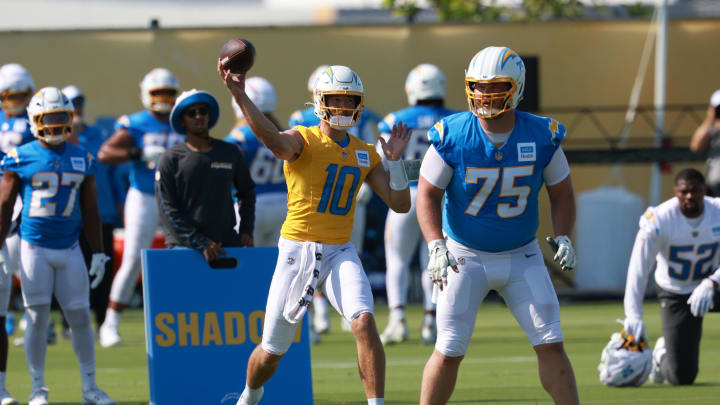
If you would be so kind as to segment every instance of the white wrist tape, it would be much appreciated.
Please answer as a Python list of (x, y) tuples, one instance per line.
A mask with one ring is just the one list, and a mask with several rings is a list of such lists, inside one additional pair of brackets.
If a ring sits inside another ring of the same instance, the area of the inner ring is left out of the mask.
[(390, 179), (390, 185), (391, 189), (398, 191), (403, 190), (408, 188), (408, 178), (403, 165), (402, 160), (390, 161), (392, 160), (385, 160), (385, 165), (387, 169)]
[(710, 279), (715, 282), (715, 283), (720, 284), (720, 268), (717, 268), (715, 272), (708, 277)]

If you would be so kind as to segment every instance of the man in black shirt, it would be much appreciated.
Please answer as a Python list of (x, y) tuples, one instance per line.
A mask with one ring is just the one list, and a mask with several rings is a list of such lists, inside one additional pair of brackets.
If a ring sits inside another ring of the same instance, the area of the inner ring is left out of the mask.
[[(161, 222), (167, 233), (166, 242), (167, 247), (181, 246), (193, 248), (202, 252), (208, 262), (216, 260), (225, 254), (223, 247), (252, 246), (255, 201), (254, 184), (240, 149), (223, 141), (210, 138), (209, 131), (217, 122), (219, 117), (219, 106), (217, 100), (210, 93), (193, 89), (179, 96), (171, 113), (170, 121), (174, 131), (186, 135), (186, 140), (170, 149), (162, 156), (158, 164), (155, 187)], [(233, 209), (233, 190), (237, 198), (241, 221), (238, 234), (234, 231), (235, 217)]]

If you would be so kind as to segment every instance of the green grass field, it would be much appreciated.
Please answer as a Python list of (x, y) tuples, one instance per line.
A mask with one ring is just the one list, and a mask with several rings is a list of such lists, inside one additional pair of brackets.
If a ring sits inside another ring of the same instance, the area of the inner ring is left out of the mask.
[[(562, 304), (562, 318), (567, 350), (574, 366), (582, 404), (720, 404), (720, 314), (710, 314), (705, 322), (699, 374), (695, 385), (686, 387), (646, 384), (639, 388), (614, 389), (603, 386), (598, 379), (597, 367), (602, 349), (613, 332), (621, 328), (614, 320), (623, 315), (621, 303), (591, 302)], [(500, 303), (487, 303), (480, 310), (472, 343), (462, 366), (451, 404), (551, 404), (550, 399), (539, 384), (534, 353), (508, 310)], [(121, 329), (126, 344), (118, 348), (104, 349), (97, 347), (98, 378), (100, 386), (121, 404), (143, 404), (148, 402), (149, 394), (142, 315), (141, 311), (131, 311), (125, 316)], [(315, 404), (366, 404), (356, 366), (355, 348), (351, 335), (340, 330), (339, 317), (334, 317), (331, 333), (323, 336), (323, 344), (312, 347)], [(412, 339), (407, 343), (386, 348), (387, 368), (386, 403), (390, 405), (417, 404), (423, 366), (433, 349), (418, 342), (422, 314), (420, 307), (414, 306), (407, 312)], [(69, 341), (60, 340), (57, 345), (48, 347), (46, 378), (52, 404), (76, 404), (80, 399), (80, 381), (76, 361)], [(24, 353), (21, 347), (11, 347), (7, 381), (8, 388), (20, 401), (26, 401), (30, 388)], [(660, 331), (659, 310), (656, 301), (645, 304), (646, 321), (653, 344)], [(377, 312), (379, 328), (385, 327), (388, 311), (382, 306)]]

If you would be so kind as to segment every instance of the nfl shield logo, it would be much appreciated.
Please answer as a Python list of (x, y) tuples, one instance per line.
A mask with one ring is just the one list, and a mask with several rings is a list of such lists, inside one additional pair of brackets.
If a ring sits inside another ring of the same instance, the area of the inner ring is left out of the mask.
[(54, 163), (54, 167), (55, 169), (59, 169), (61, 165), (59, 161), (55, 161)]
[(501, 161), (503, 159), (503, 155), (501, 151), (496, 151), (495, 154), (495, 158), (497, 161)]

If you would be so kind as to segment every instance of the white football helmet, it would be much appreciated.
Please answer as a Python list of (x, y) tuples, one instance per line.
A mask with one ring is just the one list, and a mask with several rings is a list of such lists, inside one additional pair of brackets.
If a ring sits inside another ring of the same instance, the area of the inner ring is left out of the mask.
[(624, 337), (624, 332), (612, 334), (611, 339), (603, 350), (601, 356), (601, 361), (598, 367), (600, 381), (605, 385), (616, 387), (639, 386), (643, 384), (647, 379), (652, 369), (652, 351), (646, 341), (635, 342), (632, 335), (628, 337)]
[[(2, 103), (2, 109), (13, 115), (18, 115), (25, 109), (35, 89), (35, 84), (32, 77), (29, 73), (22, 65), (15, 63), (10, 63), (0, 67), (0, 99)], [(25, 98), (14, 97), (10, 98), (11, 95), (25, 94)]]
[[(361, 81), (358, 75), (349, 68), (344, 66), (335, 65), (329, 67), (318, 75), (317, 79), (314, 86), (313, 95), (314, 112), (317, 117), (326, 122), (334, 129), (345, 129), (353, 127), (359, 122), (363, 107), (364, 99), (364, 89)], [(328, 95), (344, 95), (353, 96), (355, 100), (355, 104), (354, 108), (349, 108), (331, 107), (327, 106), (326, 99)]]
[[(141, 99), (144, 107), (152, 111), (163, 114), (170, 113), (173, 107), (180, 88), (178, 82), (172, 73), (168, 69), (162, 68), (155, 68), (145, 75), (140, 85), (141, 89)], [(156, 93), (162, 90), (170, 90), (174, 92), (172, 95)]]
[(38, 91), (32, 98), (27, 108), (28, 117), (32, 134), (37, 138), (49, 144), (56, 145), (62, 143), (71, 134), (74, 111), (74, 107), (68, 98), (64, 95), (60, 89), (53, 87), (45, 87)]
[(308, 80), (307, 86), (308, 92), (313, 93), (314, 89), (315, 83), (319, 75), (330, 67), (330, 65), (328, 65), (324, 64), (319, 66), (313, 71)]
[[(522, 100), (525, 82), (525, 67), (521, 58), (512, 50), (506, 47), (487, 47), (476, 54), (472, 59), (466, 71), (465, 80), (465, 90), (468, 101), (469, 108), (478, 118), (491, 118), (496, 117), (511, 109), (515, 109)], [(476, 85), (482, 83), (510, 83), (510, 88), (505, 91), (493, 93), (483, 93), (475, 92)], [(496, 100), (503, 100), (502, 108), (493, 107)], [(490, 106), (485, 106), (488, 102)]]
[(417, 101), (431, 99), (445, 99), (446, 79), (444, 74), (437, 66), (430, 64), (420, 64), (411, 70), (407, 77), (405, 84), (405, 91), (410, 105), (416, 105)]
[[(251, 77), (246, 79), (245, 84), (245, 91), (250, 99), (262, 113), (267, 114), (274, 112), (277, 105), (277, 94), (275, 88), (267, 79), (260, 77)], [(232, 98), (232, 105), (237, 118), (243, 118), (244, 116), (233, 96)]]

